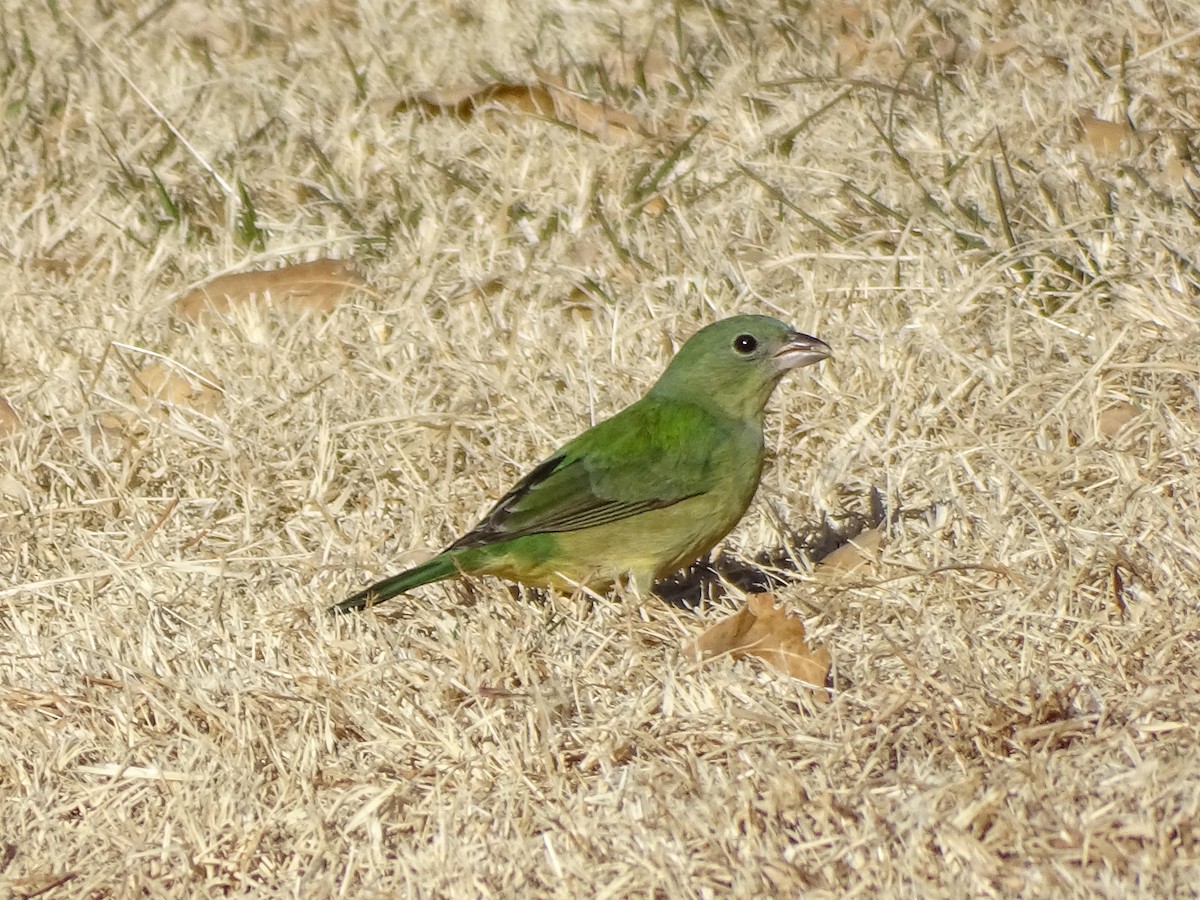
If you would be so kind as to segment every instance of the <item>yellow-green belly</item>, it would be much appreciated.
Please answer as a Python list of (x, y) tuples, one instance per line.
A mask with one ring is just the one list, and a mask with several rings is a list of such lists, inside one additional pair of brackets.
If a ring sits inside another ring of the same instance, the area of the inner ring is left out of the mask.
[(750, 497), (724, 498), (725, 502), (709, 493), (604, 525), (572, 531), (519, 538), (493, 550), (488, 559), (468, 569), (532, 585), (568, 590), (582, 584), (596, 590), (603, 590), (628, 577), (640, 593), (648, 593), (654, 581), (672, 573), (696, 560), (732, 529), (744, 512)]

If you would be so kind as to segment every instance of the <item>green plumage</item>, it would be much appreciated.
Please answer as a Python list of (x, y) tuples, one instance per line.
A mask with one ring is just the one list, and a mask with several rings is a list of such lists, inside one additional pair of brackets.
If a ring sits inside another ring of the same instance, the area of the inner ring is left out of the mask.
[(829, 356), (829, 346), (766, 316), (737, 316), (709, 325), (688, 340), (644, 398), (568, 443), (518, 482), (476, 527), (430, 561), (374, 584), (332, 608), (342, 613), (374, 605), (416, 587), (459, 574), (490, 574), (532, 585), (567, 588), (582, 584), (600, 590), (628, 579), (640, 593), (648, 593), (654, 581), (701, 557), (738, 522), (753, 497), (763, 467), (763, 410), (780, 377), (791, 369), (815, 363)]

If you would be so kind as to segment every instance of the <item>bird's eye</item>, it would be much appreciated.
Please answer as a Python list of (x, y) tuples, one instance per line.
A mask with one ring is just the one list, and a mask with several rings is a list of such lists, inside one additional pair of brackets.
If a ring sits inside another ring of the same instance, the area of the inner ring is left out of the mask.
[(758, 342), (755, 337), (749, 334), (741, 334), (734, 339), (733, 346), (736, 351), (743, 354), (749, 354), (757, 350)]

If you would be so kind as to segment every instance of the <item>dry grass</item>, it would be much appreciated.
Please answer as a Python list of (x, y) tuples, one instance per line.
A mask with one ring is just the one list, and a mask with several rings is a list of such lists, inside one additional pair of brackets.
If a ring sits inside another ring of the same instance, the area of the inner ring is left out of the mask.
[[(1200, 884), (1199, 640), (1200, 636), (1200, 176), (1194, 164), (1200, 125), (1200, 16), (1189, 2), (1013, 2), (990, 14), (971, 4), (397, 4), (319, 0), (300, 6), (5, 3), (0, 12), (0, 395), (0, 585), (0, 890), (24, 896), (379, 895), (383, 894), (957, 896), (1174, 895)], [(836, 661), (830, 704), (753, 661), (692, 665), (679, 652), (706, 621), (655, 603), (514, 599), (496, 582), (434, 586), (376, 613), (334, 622), (323, 607), (452, 538), (547, 450), (635, 398), (697, 326), (736, 311), (772, 311), (831, 342), (837, 358), (786, 381), (771, 407), (772, 462), (756, 504), (727, 546), (748, 556), (781, 544), (780, 522), (801, 531), (867, 507), (876, 488), (890, 513), (881, 556), (869, 569), (838, 578), (807, 569), (781, 593)], [(179, 317), (171, 302), (213, 276), (324, 257), (352, 260), (371, 285), (320, 316), (244, 303), (212, 322)], [(635, 117), (649, 135), (590, 133), (565, 113), (527, 104), (462, 116), (400, 101), (416, 92), (505, 77), (526, 84), (546, 76)], [(182, 378), (162, 402), (144, 380)]]

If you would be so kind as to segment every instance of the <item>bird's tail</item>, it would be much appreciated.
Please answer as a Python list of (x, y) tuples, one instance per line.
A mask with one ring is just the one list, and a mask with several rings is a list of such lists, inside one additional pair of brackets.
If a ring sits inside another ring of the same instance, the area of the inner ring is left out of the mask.
[(445, 551), (427, 562), (380, 581), (353, 595), (328, 609), (330, 613), (341, 614), (357, 611), (379, 604), (416, 587), (455, 575), (459, 573), (459, 567), (456, 562), (455, 554)]

